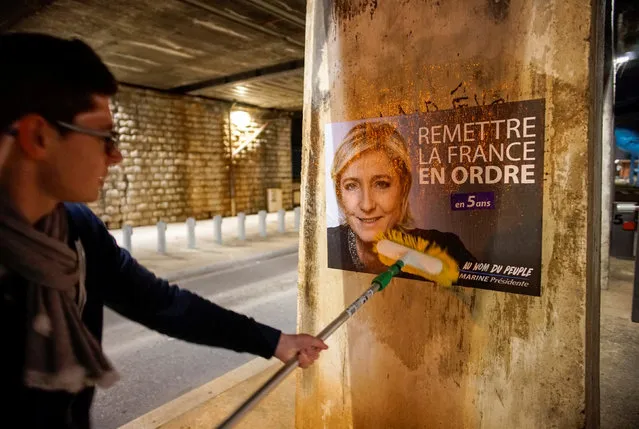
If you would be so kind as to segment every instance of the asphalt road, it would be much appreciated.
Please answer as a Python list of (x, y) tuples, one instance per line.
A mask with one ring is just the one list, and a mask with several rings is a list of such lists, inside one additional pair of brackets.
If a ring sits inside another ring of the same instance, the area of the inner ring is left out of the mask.
[[(112, 388), (105, 390), (98, 389), (92, 410), (95, 429), (116, 428), (255, 358), (253, 355), (195, 345), (170, 338), (123, 318), (106, 308), (105, 317), (104, 350), (121, 374), (121, 380)], [(294, 332), (296, 324), (297, 286), (297, 268), (298, 254), (294, 253), (242, 267), (174, 282), (207, 298), (222, 306), (253, 317), (257, 320), (288, 332)]]

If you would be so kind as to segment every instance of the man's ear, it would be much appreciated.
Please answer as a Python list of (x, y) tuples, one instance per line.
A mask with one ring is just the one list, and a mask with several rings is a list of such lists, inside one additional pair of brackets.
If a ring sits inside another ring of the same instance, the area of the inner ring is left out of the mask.
[(15, 128), (17, 132), (16, 140), (19, 146), (28, 158), (35, 160), (40, 160), (46, 157), (49, 148), (56, 137), (55, 132), (45, 119), (41, 115), (30, 114), (23, 117), (15, 123)]

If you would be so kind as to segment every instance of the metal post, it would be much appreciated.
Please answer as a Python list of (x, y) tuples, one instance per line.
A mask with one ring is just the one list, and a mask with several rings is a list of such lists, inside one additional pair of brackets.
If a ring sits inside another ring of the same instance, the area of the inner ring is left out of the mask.
[(127, 251), (132, 252), (132, 239), (133, 229), (131, 225), (125, 225), (123, 228), (123, 241), (124, 247)]
[(245, 228), (245, 220), (246, 216), (244, 212), (240, 212), (237, 217), (238, 219), (238, 236), (239, 240), (243, 241), (246, 239)]
[(195, 227), (196, 222), (194, 218), (190, 217), (191, 218), (188, 218), (186, 222), (187, 226), (187, 240), (188, 248), (193, 250), (196, 246)]
[(157, 252), (164, 254), (166, 253), (166, 235), (167, 223), (163, 221), (159, 221), (157, 224)]
[(222, 219), (223, 219), (221, 215), (216, 215), (214, 218), (214, 239), (216, 243), (221, 244), (222, 244)]
[(266, 237), (267, 235), (266, 219), (267, 213), (265, 210), (261, 210), (258, 214), (259, 220), (259, 233), (261, 237)]
[(299, 231), (300, 227), (301, 215), (301, 210), (299, 206), (298, 206), (294, 208), (294, 212), (295, 218), (294, 225), (295, 231)]
[(285, 232), (285, 216), (286, 212), (284, 209), (280, 209), (279, 211), (278, 209), (278, 230), (281, 234)]

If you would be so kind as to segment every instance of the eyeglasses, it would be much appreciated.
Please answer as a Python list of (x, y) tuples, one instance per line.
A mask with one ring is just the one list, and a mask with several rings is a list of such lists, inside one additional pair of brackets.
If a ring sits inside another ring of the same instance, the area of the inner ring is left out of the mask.
[[(105, 150), (108, 155), (113, 155), (118, 148), (119, 138), (119, 134), (115, 131), (102, 131), (83, 127), (61, 121), (55, 121), (57, 125), (72, 131), (96, 137), (101, 138), (105, 144)], [(17, 129), (11, 128), (0, 134), (6, 134), (17, 137), (18, 133)]]
[(56, 121), (57, 124), (62, 127), (72, 131), (92, 136), (100, 138), (104, 141), (105, 145), (105, 150), (107, 154), (111, 155), (115, 153), (118, 148), (119, 138), (119, 134), (115, 131), (103, 131), (82, 127), (77, 125), (71, 124), (61, 121)]

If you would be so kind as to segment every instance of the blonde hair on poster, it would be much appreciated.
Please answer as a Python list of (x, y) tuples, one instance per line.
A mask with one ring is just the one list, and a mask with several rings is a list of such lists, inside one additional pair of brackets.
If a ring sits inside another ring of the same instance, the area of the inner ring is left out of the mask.
[(340, 223), (344, 224), (340, 182), (343, 171), (354, 161), (364, 154), (370, 151), (380, 151), (386, 154), (399, 175), (401, 183), (401, 214), (397, 227), (404, 228), (411, 228), (413, 220), (410, 210), (408, 198), (412, 183), (412, 175), (410, 157), (404, 139), (393, 125), (382, 122), (363, 122), (353, 127), (346, 135), (335, 152), (331, 173), (338, 206), (340, 210)]

